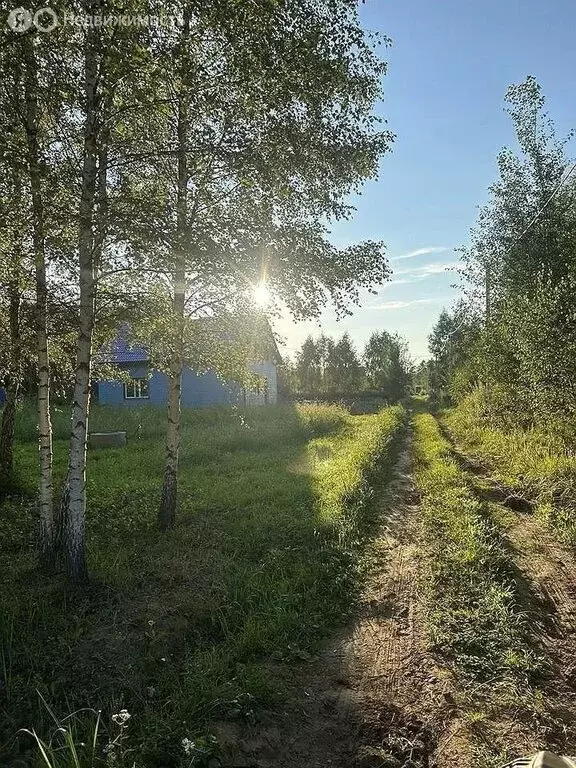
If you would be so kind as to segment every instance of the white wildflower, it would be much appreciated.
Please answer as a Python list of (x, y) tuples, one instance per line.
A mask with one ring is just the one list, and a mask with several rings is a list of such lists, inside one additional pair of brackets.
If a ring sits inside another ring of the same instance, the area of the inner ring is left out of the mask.
[(125, 709), (123, 709), (118, 713), (113, 715), (112, 718), (113, 722), (122, 727), (124, 727), (127, 722), (131, 716), (129, 712)]
[(184, 752), (187, 756), (191, 756), (194, 754), (196, 746), (194, 742), (189, 739), (185, 737), (182, 740), (182, 745)]

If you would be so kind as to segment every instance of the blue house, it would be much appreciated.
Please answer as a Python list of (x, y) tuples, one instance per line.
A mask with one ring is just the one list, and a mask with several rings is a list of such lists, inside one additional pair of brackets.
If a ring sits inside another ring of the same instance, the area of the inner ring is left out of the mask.
[[(121, 331), (118, 336), (101, 354), (100, 359), (104, 362), (111, 364), (129, 375), (129, 380), (99, 380), (94, 388), (98, 403), (116, 406), (141, 407), (146, 405), (166, 406), (168, 397), (168, 378), (165, 373), (150, 368), (149, 356), (145, 347), (140, 345), (130, 346), (126, 332)], [(272, 344), (264, 345), (267, 354), (249, 361), (248, 368), (265, 382), (258, 390), (247, 390), (237, 383), (224, 381), (212, 371), (198, 373), (188, 366), (184, 367), (182, 379), (181, 398), (182, 407), (203, 407), (221, 405), (256, 405), (275, 404), (277, 400), (277, 365), (281, 360), (271, 333)]]

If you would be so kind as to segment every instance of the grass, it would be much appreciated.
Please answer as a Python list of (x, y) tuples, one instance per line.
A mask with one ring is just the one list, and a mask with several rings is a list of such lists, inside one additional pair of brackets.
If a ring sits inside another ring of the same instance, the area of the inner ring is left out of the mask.
[(457, 463), (436, 419), (426, 412), (415, 415), (414, 457), (415, 479), (421, 500), (424, 582), (424, 601), (432, 649), (441, 666), (451, 670), (456, 703), (466, 726), (463, 732), (473, 751), (475, 763), (484, 766), (502, 765), (518, 755), (520, 735), (525, 728), (540, 747), (552, 748), (562, 742), (563, 724), (539, 687), (551, 673), (550, 660), (532, 631), (529, 618), (535, 608), (530, 602), (530, 586), (516, 570), (502, 530), (509, 525), (508, 511), (483, 501), (477, 493), (477, 481)]
[[(155, 530), (163, 452), (164, 412), (94, 408), (91, 429), (127, 429), (128, 447), (89, 452), (87, 534), (89, 567), (94, 579), (91, 590), (81, 597), (66, 592), (60, 580), (43, 580), (36, 571), (34, 550), (35, 520), (33, 497), (36, 472), (35, 421), (26, 408), (19, 415), (16, 460), (21, 491), (3, 500), (0, 523), (5, 561), (0, 569), (0, 640), (4, 702), (0, 707), (0, 765), (87, 768), (105, 763), (101, 747), (119, 736), (111, 716), (126, 708), (132, 716), (122, 738), (120, 764), (145, 768), (206, 765), (219, 746), (210, 739), (210, 723), (216, 719), (254, 719), (262, 707), (276, 706), (283, 696), (275, 666), (310, 657), (328, 631), (349, 613), (359, 584), (361, 551), (374, 523), (374, 509), (370, 502), (374, 481), (389, 465), (406, 416), (402, 408), (389, 408), (376, 415), (352, 416), (338, 406), (285, 407), (258, 409), (219, 409), (185, 412), (183, 422), (178, 526), (162, 537)], [(66, 424), (63, 413), (55, 413), (55, 469), (60, 483), (65, 472)], [(68, 731), (77, 748), (76, 758), (67, 747)], [(22, 727), (35, 732), (39, 740), (17, 732)], [(97, 732), (98, 751), (91, 748)]]
[(538, 667), (538, 660), (530, 646), (528, 629), (524, 617), (519, 609), (510, 558), (499, 529), (472, 488), (468, 477), (452, 457), (449, 445), (432, 415), (422, 413), (415, 416), (415, 436), (414, 440), (415, 478), (421, 498), (421, 510), (426, 546), (425, 558), (428, 569), (426, 589), (432, 645), (436, 653), (453, 667), (460, 679), (470, 685), (496, 679), (499, 687), (526, 688)]
[(542, 429), (500, 429), (489, 423), (483, 416), (474, 397), (469, 397), (458, 406), (443, 413), (442, 420), (455, 440), (464, 452), (485, 464), (500, 482), (536, 501), (540, 514), (544, 516), (558, 536), (567, 543), (576, 546), (576, 454), (558, 434)]

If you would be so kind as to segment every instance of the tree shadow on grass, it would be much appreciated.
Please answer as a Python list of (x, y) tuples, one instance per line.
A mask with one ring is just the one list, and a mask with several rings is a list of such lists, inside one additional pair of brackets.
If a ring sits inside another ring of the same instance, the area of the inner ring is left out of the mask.
[[(354, 561), (374, 522), (365, 499), (350, 498), (345, 527), (319, 518), (316, 492), (311, 471), (293, 471), (308, 460), (307, 445), (317, 434), (329, 439), (347, 429), (346, 420), (337, 409), (304, 417), (293, 407), (218, 413), (213, 426), (207, 413), (187, 417), (182, 440), (179, 522), (175, 530), (162, 537), (154, 528), (161, 476), (161, 439), (129, 433), (127, 450), (89, 453), (88, 551), (94, 583), (83, 595), (68, 593), (59, 577), (47, 582), (34, 571), (30, 541), (21, 542), (10, 564), (0, 574), (3, 602), (0, 626), (4, 659), (9, 659), (5, 701), (0, 707), (0, 754), (4, 760), (30, 760), (30, 743), (13, 736), (24, 725), (45, 733), (51, 730), (50, 718), (38, 701), (38, 689), (61, 717), (84, 706), (104, 710), (104, 729), (112, 713), (124, 707), (134, 713), (131, 740), (139, 745), (144, 765), (170, 767), (181, 759), (181, 739), (196, 734), (215, 713), (239, 710), (246, 717), (256, 701), (271, 703), (280, 695), (275, 679), (269, 679), (263, 659), (289, 660), (313, 652), (327, 632), (350, 612), (358, 582)], [(331, 459), (320, 450), (319, 461)]]

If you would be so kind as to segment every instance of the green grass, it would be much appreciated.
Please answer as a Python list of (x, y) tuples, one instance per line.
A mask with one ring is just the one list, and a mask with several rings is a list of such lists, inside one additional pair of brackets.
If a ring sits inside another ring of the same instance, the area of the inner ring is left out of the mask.
[[(162, 473), (164, 413), (153, 409), (116, 411), (101, 407), (94, 410), (91, 429), (127, 429), (128, 447), (88, 452), (87, 556), (94, 584), (83, 597), (67, 593), (60, 579), (44, 580), (35, 570), (33, 496), (36, 473), (35, 420), (26, 408), (19, 414), (16, 462), (21, 493), (4, 500), (0, 516), (0, 531), (5, 559), (0, 570), (0, 639), (4, 702), (1, 706), (0, 764), (48, 766), (31, 736), (16, 734), (19, 728), (34, 729), (45, 745), (54, 737), (48, 756), (60, 768), (77, 766), (64, 738), (70, 729), (74, 744), (87, 743), (77, 758), (82, 768), (99, 764), (87, 756), (96, 726), (95, 711), (103, 710), (98, 729), (98, 746), (116, 735), (110, 716), (126, 707), (132, 716), (123, 738), (126, 766), (167, 768), (200, 764), (216, 748), (207, 737), (211, 719), (232, 717), (252, 720), (263, 707), (275, 706), (282, 698), (282, 687), (274, 667), (310, 656), (327, 633), (349, 613), (359, 586), (361, 552), (374, 523), (373, 487), (392, 461), (394, 445), (406, 419), (402, 408), (389, 408), (376, 415), (352, 416), (338, 406), (283, 407), (260, 409), (219, 409), (185, 412), (183, 422), (178, 526), (164, 536), (154, 530)], [(55, 440), (56, 480), (64, 479), (66, 439)], [(183, 754), (182, 739), (196, 740), (194, 762)], [(66, 438), (66, 420), (55, 413), (55, 436)], [(91, 710), (74, 715), (57, 731), (56, 721), (85, 707)], [(37, 691), (54, 712), (53, 720)]]
[(421, 498), (421, 509), (427, 569), (426, 593), (432, 644), (435, 652), (442, 660), (450, 664), (465, 684), (476, 684), (497, 679), (499, 687), (508, 685), (513, 690), (526, 689), (539, 665), (537, 658), (530, 645), (528, 628), (524, 617), (519, 608), (510, 559), (499, 529), (471, 487), (470, 480), (452, 457), (449, 445), (431, 414), (417, 414), (415, 418), (414, 456), (415, 460), (415, 479)]
[(540, 513), (545, 516), (552, 528), (561, 538), (572, 546), (576, 546), (576, 452), (557, 434), (540, 428), (526, 429), (498, 429), (485, 420), (474, 397), (469, 397), (458, 406), (443, 413), (442, 421), (463, 451), (471, 457), (483, 462), (501, 483), (518, 491), (537, 502)]

